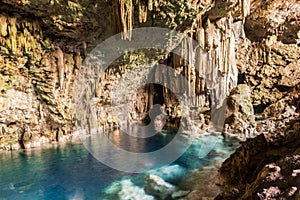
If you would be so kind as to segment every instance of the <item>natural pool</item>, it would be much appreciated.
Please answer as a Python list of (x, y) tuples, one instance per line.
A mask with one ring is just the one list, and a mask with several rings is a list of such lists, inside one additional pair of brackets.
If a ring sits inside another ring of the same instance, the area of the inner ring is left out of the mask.
[[(54, 144), (35, 149), (21, 150), (17, 152), (0, 152), (0, 200), (11, 200), (15, 199), (22, 200), (27, 200), (43, 199), (47, 200), (82, 199), (92, 200), (97, 199), (115, 199), (117, 196), (110, 193), (116, 192), (113, 187), (122, 180), (130, 180), (130, 183), (142, 189), (144, 185), (144, 174), (131, 174), (118, 171), (110, 168), (100, 162), (92, 156), (83, 144), (77, 143), (69, 143), (65, 144)], [(179, 179), (183, 179), (189, 172), (195, 169), (213, 165), (217, 162), (225, 158), (234, 151), (238, 144), (238, 140), (224, 140), (219, 134), (198, 137), (181, 157), (174, 162), (155, 171), (147, 172), (152, 173), (172, 169), (176, 170), (163, 178), (172, 183), (176, 183)], [(172, 140), (173, 136), (168, 134), (158, 134), (145, 142), (146, 140), (129, 137), (120, 133), (117, 139), (120, 147), (133, 151), (145, 152), (152, 151), (161, 147)]]

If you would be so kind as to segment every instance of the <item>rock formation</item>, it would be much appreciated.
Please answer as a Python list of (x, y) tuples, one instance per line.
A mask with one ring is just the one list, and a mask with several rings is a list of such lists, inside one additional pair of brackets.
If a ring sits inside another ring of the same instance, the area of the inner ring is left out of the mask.
[(295, 120), (291, 121), (289, 126), (257, 136), (244, 142), (223, 164), (220, 170), (221, 179), (221, 183), (224, 187), (224, 193), (216, 199), (260, 199), (277, 198), (295, 199), (299, 198), (299, 190), (300, 184), (298, 171), (299, 167), (299, 140), (300, 132), (299, 127), (300, 119), (298, 118)]
[[(123, 39), (130, 40), (132, 27), (161, 26), (181, 31), (191, 37), (181, 42), (182, 50), (181, 55), (169, 54), (157, 57), (157, 61), (172, 67), (188, 79), (188, 90), (195, 94), (195, 97), (187, 102), (191, 107), (202, 108), (210, 104), (210, 108), (217, 109), (223, 106), (223, 102), (230, 90), (236, 86), (238, 73), (236, 65), (235, 42), (238, 36), (234, 33), (243, 33), (242, 26), (235, 26), (235, 20), (244, 20), (249, 10), (249, 3), (236, 2), (228, 3), (217, 2), (217, 7), (224, 7), (225, 11), (220, 12), (212, 3), (177, 1), (164, 2), (160, 1), (146, 2), (128, 0), (98, 3), (91, 1), (79, 1), (79, 3), (59, 1), (42, 2), (8, 1), (1, 2), (1, 36), (3, 41), (1, 57), (2, 63), (1, 74), (5, 89), (1, 92), (5, 95), (10, 88), (24, 91), (25, 84), (30, 92), (25, 92), (35, 98), (36, 108), (31, 109), (33, 113), (30, 118), (38, 118), (37, 131), (32, 131), (34, 126), (25, 122), (19, 118), (14, 121), (2, 121), (3, 126), (7, 126), (7, 131), (14, 134), (14, 127), (24, 128), (27, 124), (31, 129), (29, 135), (45, 136), (50, 141), (57, 141), (65, 135), (72, 135), (72, 128), (79, 123), (73, 120), (71, 102), (73, 91), (73, 82), (81, 66), (81, 61), (85, 58), (87, 49), (94, 47), (97, 43), (111, 35), (122, 31)], [(100, 100), (100, 109), (104, 102), (111, 102), (109, 93), (115, 80), (131, 68), (143, 64), (144, 60), (139, 59), (140, 53), (133, 53), (126, 62), (128, 56), (124, 54), (124, 58), (114, 64), (116, 70), (109, 70), (101, 76), (96, 88), (99, 88), (91, 94), (105, 99)], [(142, 97), (137, 95), (132, 108), (137, 114), (142, 116), (156, 103), (168, 105), (172, 108), (178, 106), (173, 94), (162, 88), (150, 86), (146, 88)], [(153, 81), (167, 80), (173, 73), (165, 73), (153, 77)], [(107, 23), (103, 16), (109, 16), (110, 28), (105, 29)], [(178, 113), (182, 112), (178, 107), (174, 120), (181, 119)], [(198, 42), (199, 46), (192, 46), (191, 38)], [(6, 148), (10, 148), (4, 138), (2, 143)], [(19, 138), (11, 139), (11, 143), (18, 143)], [(160, 101), (154, 94), (162, 94)], [(153, 58), (146, 53), (142, 58)], [(9, 113), (0, 115), (4, 118), (8, 118)], [(95, 21), (95, 16), (100, 16), (100, 20)], [(177, 85), (179, 91), (182, 86)], [(9, 79), (9, 83), (4, 80)], [(7, 78), (12, 76), (16, 78)], [(17, 80), (21, 80), (19, 84)]]
[[(150, 79), (157, 83), (163, 81), (173, 84), (172, 79), (179, 74), (186, 78), (187, 84), (174, 84), (174, 88), (180, 91), (187, 89), (178, 96), (184, 97), (185, 105), (179, 105), (179, 100), (174, 93), (162, 85), (150, 84), (129, 93), (132, 97), (128, 108), (133, 121), (147, 120), (147, 113), (154, 104), (161, 104), (163, 112), (169, 115), (168, 122), (176, 125), (186, 112), (199, 128), (211, 127), (244, 138), (250, 137), (222, 166), (220, 171), (224, 192), (217, 198), (224, 199), (241, 198), (246, 199), (299, 198), (299, 131), (300, 47), (300, 24), (299, 15), (300, 3), (296, 0), (235, 0), (229, 1), (213, 0), (164, 0), (103, 0), (99, 1), (89, 0), (68, 1), (60, 0), (41, 1), (29, 0), (1, 0), (0, 8), (0, 149), (10, 150), (33, 147), (49, 142), (61, 142), (72, 139), (77, 127), (116, 125), (122, 121), (111, 114), (111, 108), (113, 93), (120, 85), (122, 78), (138, 84), (140, 77), (148, 71), (141, 66), (150, 62), (152, 70)], [(147, 49), (126, 53), (112, 63), (107, 70), (98, 74), (98, 80), (91, 80), (88, 97), (93, 97), (92, 101), (95, 105), (83, 105), (83, 116), (74, 115), (74, 81), (84, 67), (83, 62), (95, 46), (107, 38), (122, 31), (122, 40), (132, 40), (132, 29), (140, 27), (154, 27), (174, 29), (189, 36), (178, 43), (182, 51), (178, 54)], [(89, 106), (94, 106), (98, 109), (96, 122), (90, 119)], [(173, 70), (161, 71), (159, 64), (170, 66)], [(193, 46), (193, 40), (198, 44)]]
[(241, 50), (238, 54), (239, 83), (247, 84), (251, 90), (250, 98), (256, 115), (256, 127), (254, 133), (259, 135), (252, 139), (248, 139), (244, 142), (241, 145), (231, 157), (225, 161), (220, 170), (221, 184), (224, 190), (216, 199), (299, 199), (299, 176), (294, 173), (298, 170), (299, 154), (299, 131), (298, 127), (299, 119), (299, 66), (298, 62), (300, 54), (298, 43), (299, 39), (297, 35), (299, 31), (299, 14), (295, 9), (299, 9), (299, 2), (289, 1), (269, 1), (265, 2), (259, 1), (252, 1), (250, 14), (245, 21), (245, 32), (246, 38), (238, 44)]

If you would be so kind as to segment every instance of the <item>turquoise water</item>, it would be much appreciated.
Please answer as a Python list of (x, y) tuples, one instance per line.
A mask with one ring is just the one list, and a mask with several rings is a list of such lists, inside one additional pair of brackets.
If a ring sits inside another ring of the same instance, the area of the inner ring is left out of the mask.
[[(0, 200), (11, 200), (15, 199), (22, 200), (27, 200), (43, 199), (47, 200), (84, 199), (104, 199), (105, 193), (112, 184), (125, 178), (130, 179), (136, 186), (143, 187), (143, 175), (139, 174), (129, 174), (112, 169), (101, 163), (90, 154), (82, 144), (67, 143), (62, 145), (49, 145), (45, 147), (14, 152), (0, 152)], [(174, 173), (164, 174), (162, 175), (165, 180), (170, 182), (175, 183), (184, 177), (190, 171), (194, 169), (212, 165), (217, 161), (221, 160), (228, 156), (235, 149), (238, 144), (237, 140), (224, 141), (219, 135), (211, 136), (199, 137), (180, 158), (171, 164), (166, 169), (174, 169)], [(144, 140), (128, 137), (120, 133), (118, 140), (120, 147), (133, 151), (144, 152), (156, 150), (169, 142), (173, 137), (172, 135), (158, 134), (151, 139)]]

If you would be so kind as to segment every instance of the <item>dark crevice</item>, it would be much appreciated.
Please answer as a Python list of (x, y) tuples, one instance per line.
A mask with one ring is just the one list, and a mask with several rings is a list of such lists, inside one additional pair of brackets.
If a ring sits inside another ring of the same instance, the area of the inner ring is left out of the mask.
[(291, 87), (288, 86), (278, 85), (275, 87), (281, 92), (287, 92), (292, 89), (291, 88)]
[(265, 109), (269, 106), (270, 106), (269, 102), (268, 104), (260, 104), (256, 106), (253, 106), (254, 112), (254, 114), (258, 114), (263, 113)]
[(240, 74), (239, 72), (238, 77), (238, 84), (245, 84), (246, 78), (245, 73)]
[(153, 98), (153, 104), (158, 104), (163, 105), (165, 102), (164, 96), (163, 92), (164, 88), (162, 85), (157, 84), (153, 84), (154, 91)]

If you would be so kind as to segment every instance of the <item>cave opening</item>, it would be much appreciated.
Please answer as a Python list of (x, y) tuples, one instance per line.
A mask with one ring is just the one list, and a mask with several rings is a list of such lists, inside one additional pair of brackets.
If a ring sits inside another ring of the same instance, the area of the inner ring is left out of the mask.
[(181, 110), (178, 99), (177, 98), (175, 94), (168, 88), (162, 85), (154, 83), (144, 85), (143, 89), (148, 96), (147, 98), (148, 100), (148, 104), (144, 106), (143, 110), (147, 111), (144, 114), (145, 117), (142, 118), (142, 122), (146, 124), (150, 123), (150, 116), (149, 116), (151, 109), (158, 105), (160, 105), (160, 111), (162, 111), (158, 114), (162, 114), (165, 115), (167, 119), (166, 122), (166, 126), (177, 127), (179, 126), (179, 123), (181, 119)]
[(153, 105), (157, 104), (161, 105), (165, 104), (164, 89), (165, 89), (164, 86), (157, 84), (153, 83), (155, 84), (149, 84), (148, 87), (149, 95), (152, 95), (153, 97)]

